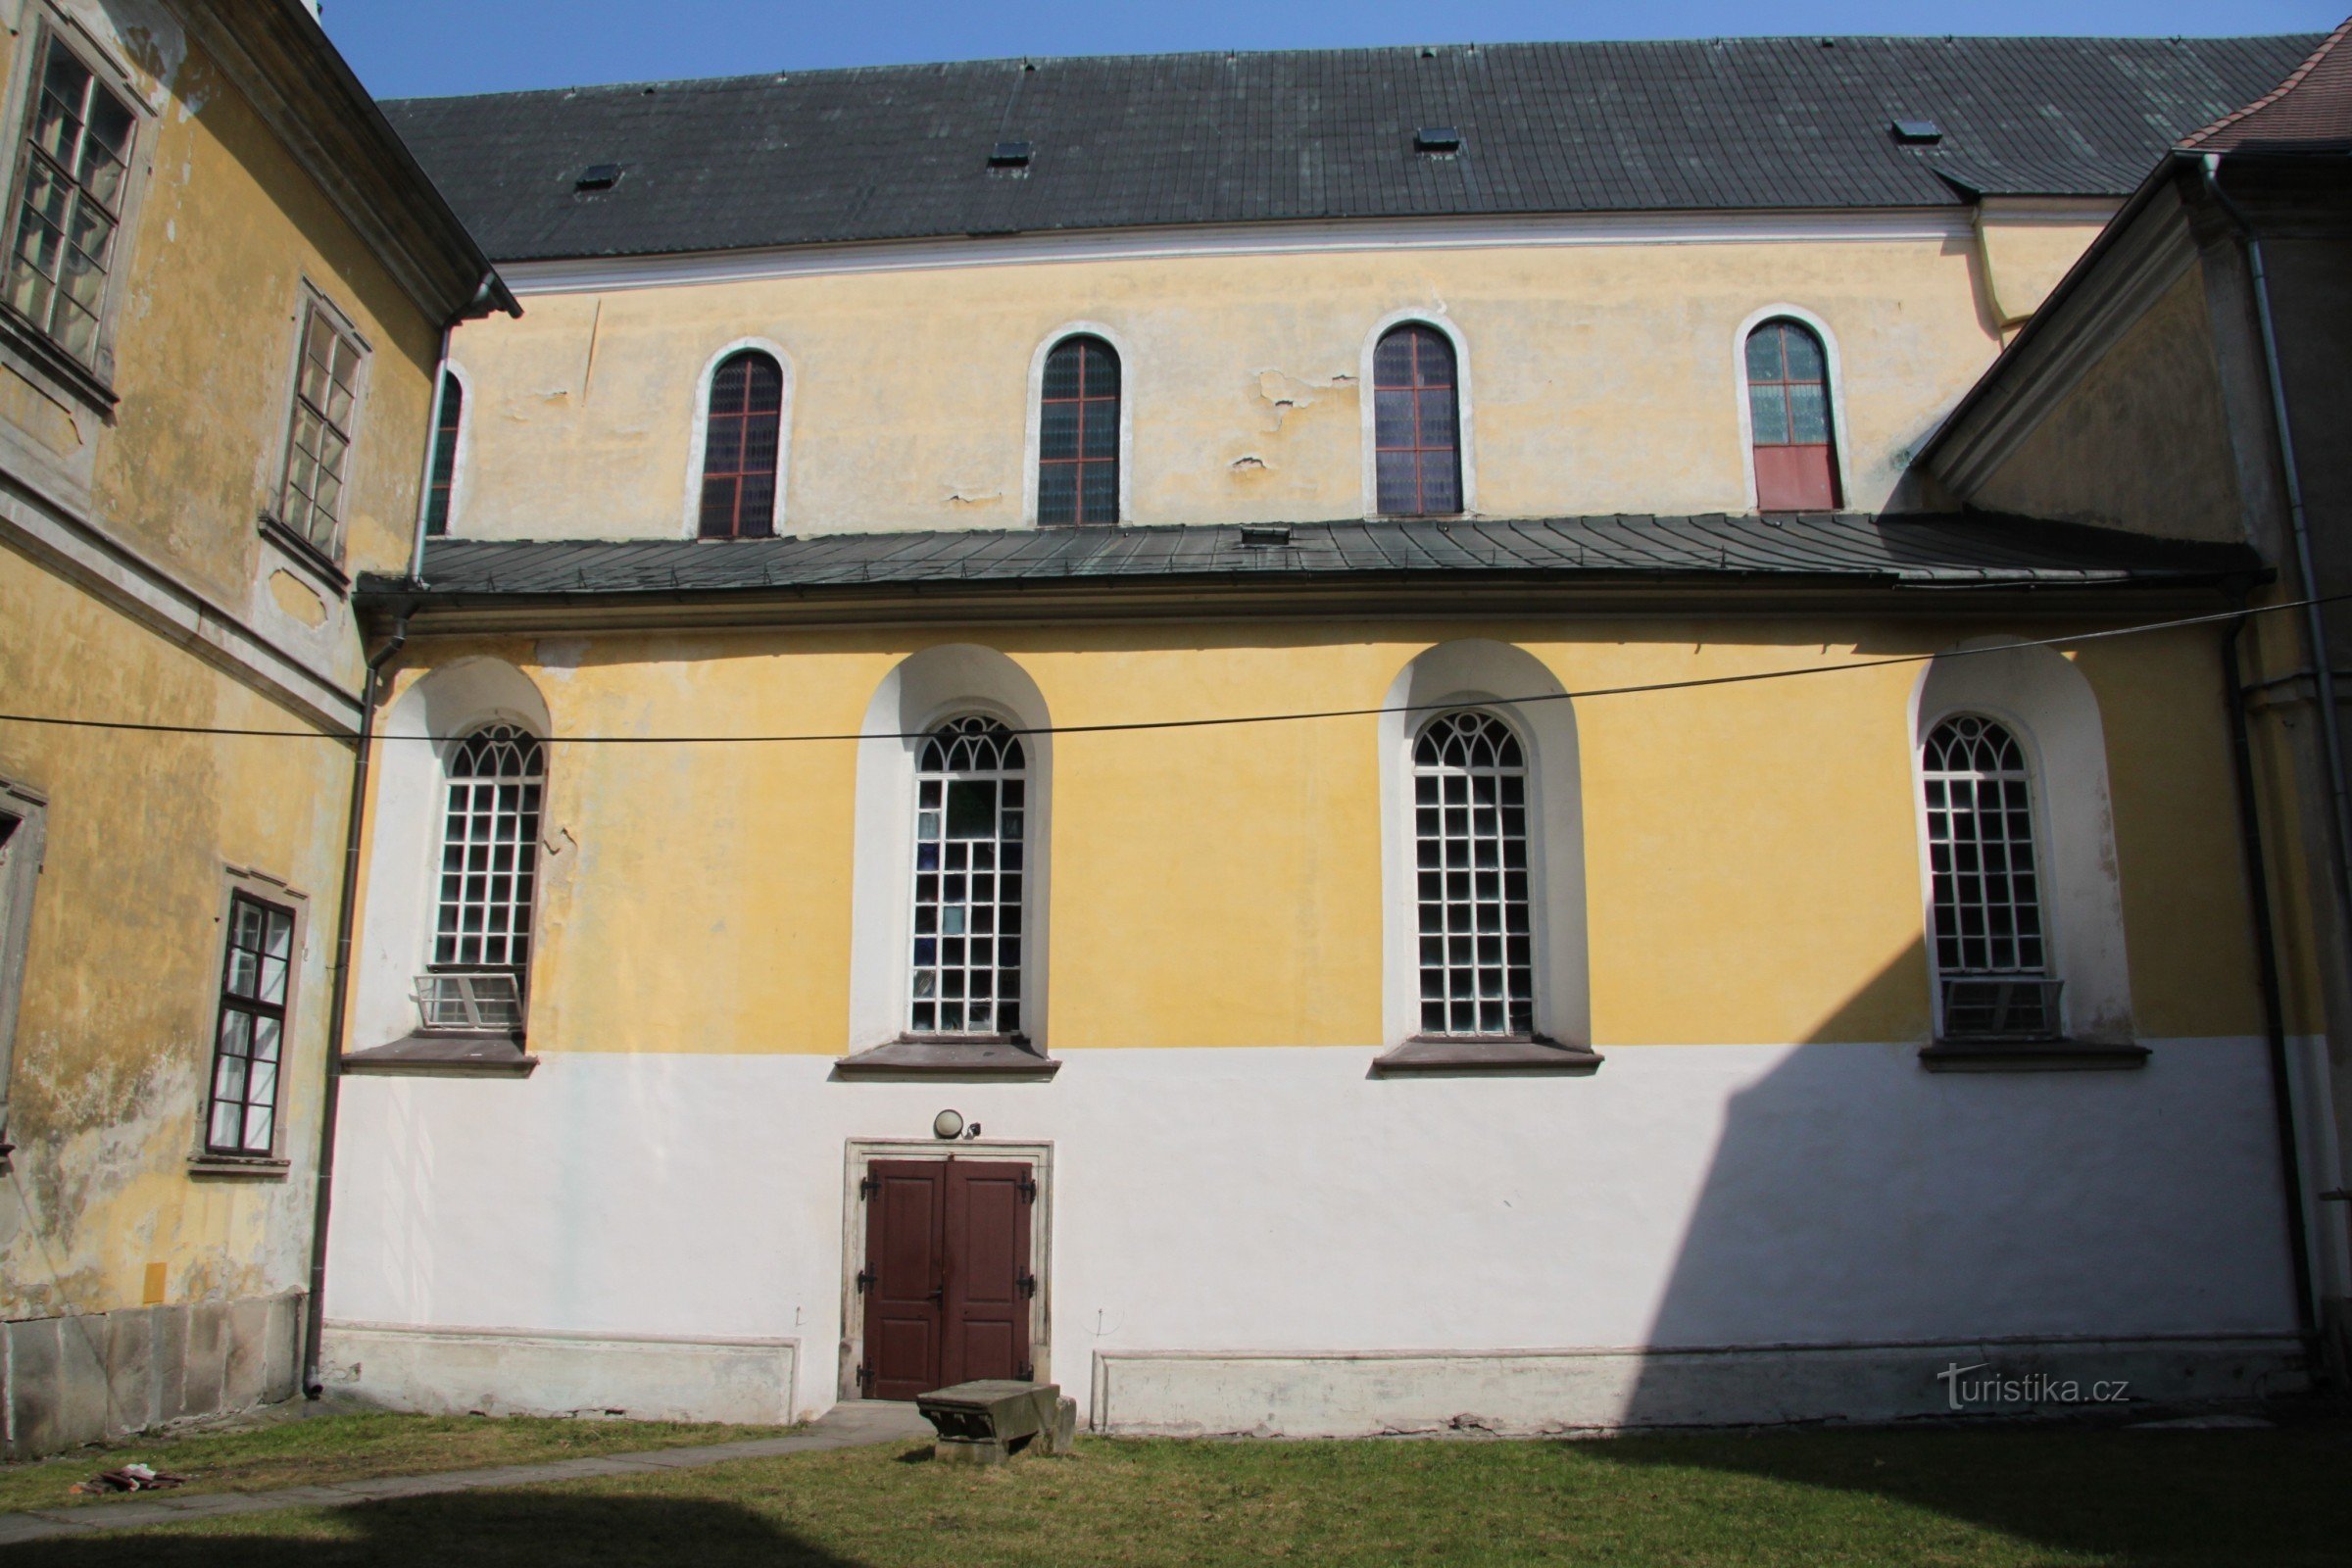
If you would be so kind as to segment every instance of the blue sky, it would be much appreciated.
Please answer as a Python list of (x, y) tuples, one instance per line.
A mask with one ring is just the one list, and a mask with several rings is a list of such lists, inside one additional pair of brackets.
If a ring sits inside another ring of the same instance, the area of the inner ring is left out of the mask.
[(2145, 35), (2324, 31), (2338, 24), (2347, 1), (2237, 0), (2224, 6), (2157, 0), (1944, 0), (1934, 6), (1852, 0), (1455, 0), (1440, 5), (1390, 0), (324, 0), (326, 28), (373, 93), (393, 97), (997, 56), (1326, 47), (1371, 44), (1827, 33), (2122, 33)]

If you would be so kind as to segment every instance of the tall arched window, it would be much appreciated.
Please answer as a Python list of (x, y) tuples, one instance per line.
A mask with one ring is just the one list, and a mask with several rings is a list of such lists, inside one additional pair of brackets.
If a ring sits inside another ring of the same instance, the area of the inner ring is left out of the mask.
[(1936, 724), (1923, 745), (1922, 775), (1930, 862), (1935, 967), (1943, 993), (1944, 1034), (1953, 1037), (2045, 1037), (2057, 1033), (2056, 983), (2050, 974), (2031, 773), (2023, 747), (2005, 726), (1981, 714), (1958, 714)]
[(969, 714), (941, 724), (925, 738), (918, 762), (908, 1030), (916, 1034), (1015, 1035), (1022, 1031), (1026, 794), (1026, 759), (1021, 741), (994, 718)]
[(758, 537), (772, 534), (780, 450), (783, 373), (775, 359), (758, 350), (746, 350), (727, 357), (712, 372), (709, 397), (698, 533), (705, 538)]
[(459, 438), (462, 425), (464, 396), (462, 383), (455, 374), (445, 370), (441, 382), (441, 394), (436, 419), (425, 516), (425, 531), (429, 537), (447, 534), (452, 505)]
[(1384, 516), (1450, 515), (1462, 511), (1456, 362), (1451, 342), (1434, 326), (1407, 321), (1383, 335), (1374, 354), (1374, 415), (1377, 508)]
[(451, 750), (446, 765), (446, 803), (431, 967), (436, 970), (504, 971), (515, 977), (517, 994), (529, 964), (542, 802), (545, 780), (543, 748), (539, 739), (514, 724), (494, 723), (474, 730)]
[(1041, 525), (1116, 524), (1119, 518), (1119, 446), (1121, 368), (1116, 352), (1102, 337), (1076, 334), (1055, 344), (1044, 363), (1041, 386), (1037, 520)]
[(1534, 973), (1530, 904), (1526, 760), (1520, 738), (1496, 716), (1480, 710), (1446, 712), (1425, 725), (1414, 745), (1414, 784), (1421, 1025), (1423, 1034), (1450, 1036), (1528, 1036), (1534, 1032)]
[(1752, 330), (1744, 347), (1757, 505), (1760, 511), (1830, 511), (1840, 505), (1826, 358), (1820, 339), (1802, 323), (1784, 318), (1765, 321)]

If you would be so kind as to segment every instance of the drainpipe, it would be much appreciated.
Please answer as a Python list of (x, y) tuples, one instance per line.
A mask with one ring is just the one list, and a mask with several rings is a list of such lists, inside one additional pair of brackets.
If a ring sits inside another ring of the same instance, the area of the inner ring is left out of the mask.
[(2221, 652), (2243, 858), (2247, 874), (2271, 1083), (2276, 1134), (2285, 1200), (2299, 1336), (2303, 1342), (2307, 1363), (2317, 1372), (2322, 1365), (2312, 1259), (2280, 978), (2239, 655), (2240, 636), (2249, 619), (2242, 612), (2222, 629)]
[(339, 1065), (349, 1000), (351, 956), (362, 846), (362, 830), (370, 763), (376, 703), (383, 674), (407, 642), (408, 610), (404, 607), (395, 616), (387, 643), (368, 659), (361, 695), (362, 711), (347, 814), (347, 827), (327, 1027), (321, 1117), (316, 1178), (309, 1293), (307, 1298), (302, 1388), (307, 1398), (320, 1396), (320, 1345), (341, 1070)]
[(2218, 177), (2222, 155), (2209, 152), (2200, 158), (2204, 187), (2240, 236), (2249, 264), (2279, 461), (2287, 495), (2293, 547), (2305, 604), (2304, 610), (2334, 824), (2335, 898), (2339, 946), (2352, 940), (2352, 906), (2345, 902), (2352, 893), (2352, 796), (2348, 789), (2334, 674), (2315, 566), (2304, 498), (2297, 466), (2261, 244), (2247, 216), (2223, 190)]

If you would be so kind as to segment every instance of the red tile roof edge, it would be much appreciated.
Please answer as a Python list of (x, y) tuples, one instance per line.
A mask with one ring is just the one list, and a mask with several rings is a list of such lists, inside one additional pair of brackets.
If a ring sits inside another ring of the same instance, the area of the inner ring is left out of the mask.
[(2336, 143), (2352, 141), (2352, 49), (2335, 54), (2352, 29), (2352, 18), (2348, 18), (2299, 66), (2272, 91), (2179, 142), (2180, 150), (2227, 151), (2255, 142), (2272, 145), (2311, 142)]

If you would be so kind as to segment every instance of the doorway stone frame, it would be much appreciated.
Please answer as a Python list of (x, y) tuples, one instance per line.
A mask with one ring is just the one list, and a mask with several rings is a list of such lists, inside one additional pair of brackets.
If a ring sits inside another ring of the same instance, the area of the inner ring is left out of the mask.
[(855, 1374), (864, 1355), (862, 1298), (856, 1281), (865, 1265), (866, 1230), (864, 1203), (858, 1191), (874, 1159), (944, 1161), (952, 1157), (979, 1160), (1021, 1160), (1031, 1164), (1039, 1193), (1031, 1207), (1031, 1268), (1039, 1284), (1030, 1308), (1030, 1357), (1040, 1382), (1052, 1382), (1051, 1323), (1054, 1145), (1051, 1141), (852, 1139), (846, 1145), (843, 1191), (841, 1329), (836, 1396), (841, 1401), (862, 1401)]

